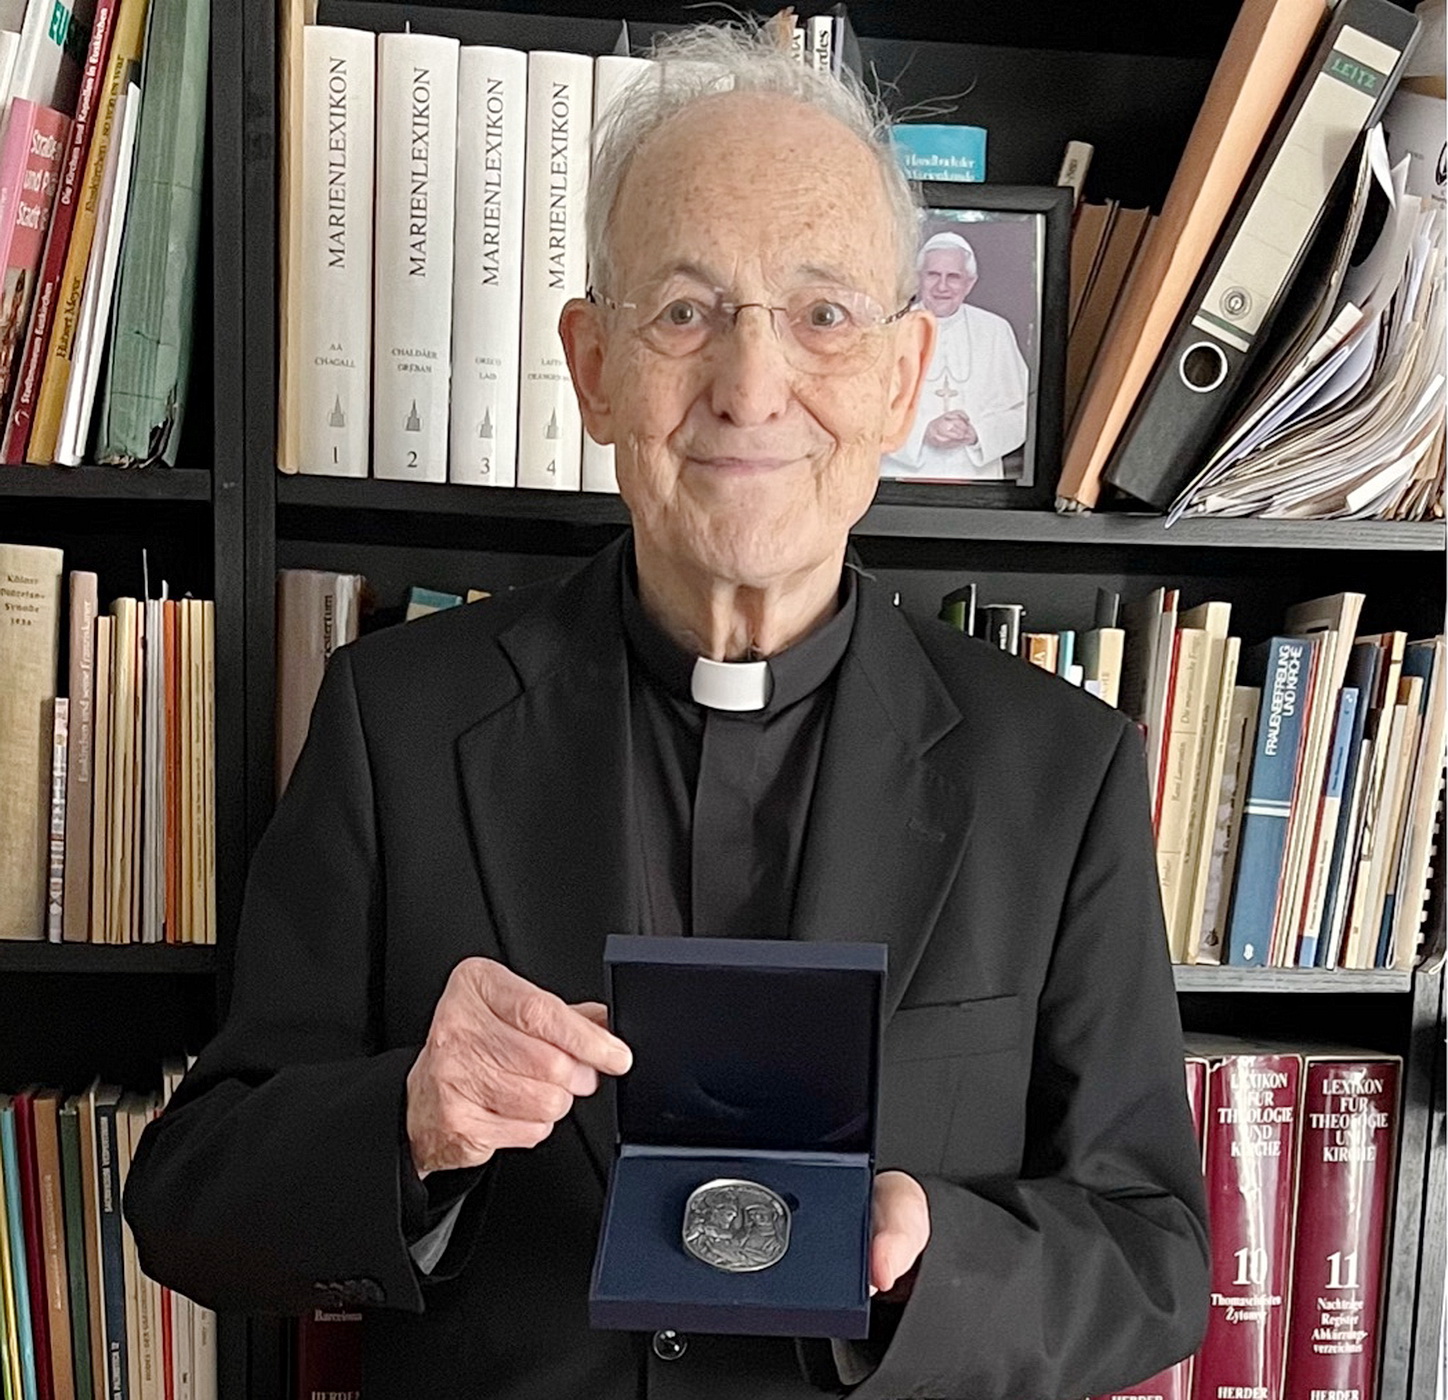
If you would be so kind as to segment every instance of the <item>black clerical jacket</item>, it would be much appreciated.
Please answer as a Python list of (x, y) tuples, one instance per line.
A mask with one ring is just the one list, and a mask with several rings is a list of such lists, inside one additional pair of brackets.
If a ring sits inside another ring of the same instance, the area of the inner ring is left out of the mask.
[(616, 590), (622, 540), (561, 584), (536, 587), (369, 636), (332, 657), (302, 756), (250, 868), (228, 1021), (140, 1143), (124, 1202), (149, 1274), (217, 1309), (302, 1312), (318, 1304), (368, 1304), (366, 1400), (435, 1396), (520, 1400), (800, 1400), (826, 1386), (862, 1399), (1083, 1397), (1143, 1378), (1192, 1350), (1205, 1327), (1205, 1214), (1152, 849), (1141, 740), (1125, 718), (1090, 696), (936, 622), (910, 620), (868, 579), (837, 687), (805, 843), (791, 937), (885, 941), (890, 959), (878, 1167), (912, 1172), (928, 1192), (933, 1232), (905, 1306), (877, 1305), (876, 1337), (849, 1357), (875, 1369), (849, 1388), (829, 1343), (697, 1336), (665, 1339), (590, 1330), (585, 1303), (612, 1142), (610, 1090), (580, 1102), (540, 1148), (499, 1153), (466, 1197), (448, 1248), (431, 1276), (418, 1272), (404, 1233), (404, 1084), (451, 968), (467, 955), (491, 956), (570, 1001), (601, 998), (604, 936), (637, 928), (628, 803), (627, 663)]

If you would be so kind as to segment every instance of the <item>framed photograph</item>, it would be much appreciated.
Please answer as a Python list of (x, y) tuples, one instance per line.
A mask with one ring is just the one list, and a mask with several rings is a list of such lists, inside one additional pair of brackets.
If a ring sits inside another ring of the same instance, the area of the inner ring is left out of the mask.
[(882, 500), (1035, 508), (1050, 508), (1061, 463), (1063, 387), (1068, 307), (1068, 262), (1072, 193), (1065, 187), (930, 182), (923, 184), (917, 298), (937, 319), (937, 339), (909, 437), (897, 451), (881, 459)]

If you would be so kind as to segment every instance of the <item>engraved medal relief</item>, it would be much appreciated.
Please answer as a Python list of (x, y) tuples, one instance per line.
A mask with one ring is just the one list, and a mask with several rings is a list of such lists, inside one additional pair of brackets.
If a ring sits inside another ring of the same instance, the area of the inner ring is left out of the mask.
[(776, 1264), (788, 1250), (791, 1219), (789, 1208), (780, 1196), (758, 1183), (736, 1179), (715, 1179), (693, 1190), (686, 1203), (682, 1231), (683, 1246), (690, 1255), (723, 1272), (757, 1272)]

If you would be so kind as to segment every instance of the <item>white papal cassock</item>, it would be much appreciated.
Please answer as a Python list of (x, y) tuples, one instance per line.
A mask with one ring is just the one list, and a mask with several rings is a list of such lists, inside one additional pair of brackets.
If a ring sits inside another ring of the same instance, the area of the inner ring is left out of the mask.
[[(1027, 425), (1028, 371), (1009, 322), (997, 314), (965, 303), (951, 316), (938, 319), (937, 339), (910, 435), (898, 452), (882, 458), (882, 476), (963, 480), (1004, 480), (1003, 457), (1025, 444)], [(949, 411), (964, 411), (978, 434), (976, 443), (937, 448), (924, 443), (924, 432), (932, 420)]]

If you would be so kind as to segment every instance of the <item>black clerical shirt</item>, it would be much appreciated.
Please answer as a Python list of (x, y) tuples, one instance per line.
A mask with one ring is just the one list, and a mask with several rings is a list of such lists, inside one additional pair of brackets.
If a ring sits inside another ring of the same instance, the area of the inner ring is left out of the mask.
[(853, 571), (844, 569), (838, 611), (817, 630), (767, 661), (770, 684), (763, 709), (740, 712), (708, 708), (692, 699), (691, 682), (696, 656), (684, 650), (644, 611), (631, 560), (622, 569), (622, 614), (629, 655), (634, 837), (639, 851), (641, 931), (656, 936), (787, 938), (814, 787), (834, 692), (833, 677), (848, 644), (857, 608)]

